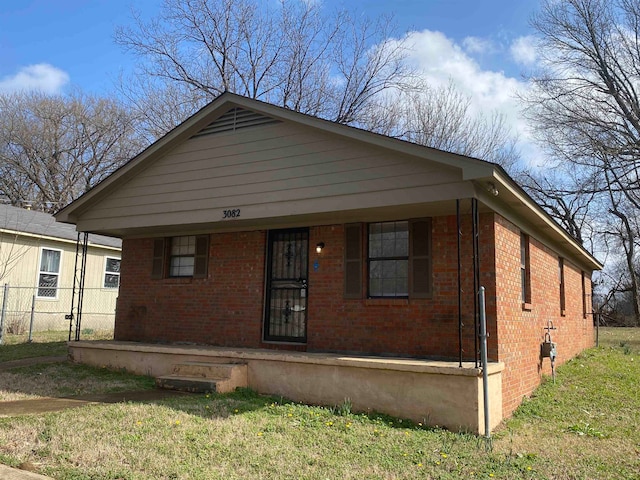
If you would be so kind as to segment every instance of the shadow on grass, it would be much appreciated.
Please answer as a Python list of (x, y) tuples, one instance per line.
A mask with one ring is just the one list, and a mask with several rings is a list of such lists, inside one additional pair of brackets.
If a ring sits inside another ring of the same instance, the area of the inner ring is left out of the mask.
[[(249, 388), (237, 388), (234, 392), (222, 394), (193, 394), (147, 402), (166, 407), (177, 411), (207, 419), (223, 419), (252, 412), (259, 412), (265, 415), (275, 417), (288, 417), (292, 411), (299, 417), (302, 411), (304, 416), (312, 419), (310, 423), (318, 422), (323, 424), (327, 421), (335, 421), (339, 418), (350, 419), (357, 419), (395, 429), (402, 429), (425, 430), (435, 432), (446, 431), (440, 427), (417, 422), (407, 419), (398, 418), (372, 411), (364, 412), (351, 411), (350, 402), (346, 401), (336, 406), (315, 405), (298, 402), (279, 396), (260, 394)], [(458, 435), (476, 437), (475, 435), (462, 432)]]
[(41, 343), (35, 342), (31, 343), (9, 344), (0, 345), (0, 363), (15, 360), (34, 357), (53, 356), (63, 356), (67, 355), (67, 341), (56, 341), (54, 342), (45, 342)]
[(154, 378), (136, 375), (83, 365), (65, 362), (63, 363), (36, 364), (28, 366), (22, 366), (0, 371), (0, 401), (9, 401), (31, 396), (68, 398), (83, 395), (100, 394), (127, 391), (136, 391), (151, 390), (155, 388)]

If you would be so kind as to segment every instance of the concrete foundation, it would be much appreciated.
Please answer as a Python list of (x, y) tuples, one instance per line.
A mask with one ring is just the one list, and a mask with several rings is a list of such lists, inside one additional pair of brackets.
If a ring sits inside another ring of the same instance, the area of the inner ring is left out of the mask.
[[(172, 373), (175, 365), (182, 362), (245, 363), (248, 370), (248, 386), (259, 393), (279, 395), (292, 400), (324, 405), (337, 405), (348, 399), (354, 411), (375, 411), (453, 430), (484, 434), (484, 414), (482, 380), (482, 370), (469, 363), (450, 362), (397, 358), (354, 356), (255, 349), (239, 349), (215, 347), (143, 344), (132, 342), (80, 342), (69, 343), (70, 357), (74, 362), (126, 370), (156, 377)], [(488, 366), (490, 428), (494, 428), (502, 421), (502, 363), (493, 363)]]

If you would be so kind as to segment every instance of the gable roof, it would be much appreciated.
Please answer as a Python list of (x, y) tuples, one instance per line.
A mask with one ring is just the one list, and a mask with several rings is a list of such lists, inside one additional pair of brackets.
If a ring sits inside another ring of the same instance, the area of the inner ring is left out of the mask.
[[(0, 231), (9, 232), (13, 234), (25, 234), (62, 240), (76, 242), (78, 234), (72, 225), (56, 222), (55, 217), (49, 214), (32, 210), (25, 209), (3, 204), (0, 204)], [(110, 247), (120, 249), (122, 243), (120, 239), (101, 235), (89, 234), (89, 245)]]
[[(415, 158), (427, 160), (461, 172), (461, 180), (473, 183), (476, 197), (493, 210), (512, 219), (509, 213), (517, 212), (517, 218), (525, 216), (528, 223), (579, 258), (581, 263), (595, 269), (601, 269), (602, 265), (552, 218), (497, 164), (393, 138), (293, 111), (257, 100), (225, 92), (136, 156), (82, 196), (55, 214), (57, 220), (61, 222), (76, 223), (84, 213), (107, 197), (114, 191), (175, 148), (192, 138), (263, 124), (288, 121), (326, 133)], [(499, 200), (487, 192), (497, 189), (500, 193)]]

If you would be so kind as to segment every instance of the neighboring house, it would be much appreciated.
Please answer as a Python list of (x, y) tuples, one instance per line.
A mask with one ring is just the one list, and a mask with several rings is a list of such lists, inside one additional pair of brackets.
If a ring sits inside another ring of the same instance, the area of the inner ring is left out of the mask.
[(480, 312), (474, 291), (485, 286), (488, 330), (490, 421), (492, 427), (510, 414), (550, 370), (550, 361), (540, 353), (550, 320), (556, 329), (551, 331), (561, 364), (595, 342), (591, 306), (591, 274), (602, 265), (546, 214), (498, 165), (378, 135), (231, 94), (226, 92), (59, 213), (56, 220), (76, 224), (78, 230), (123, 237), (123, 258), (114, 343), (73, 343), (70, 348), (75, 360), (158, 375), (170, 372), (181, 359), (248, 363), (247, 384), (255, 390), (328, 405), (349, 398), (356, 409), (372, 409), (454, 428), (483, 432), (482, 370), (478, 364), (477, 318)]
[[(64, 318), (71, 310), (71, 300), (74, 284), (77, 236), (74, 226), (58, 223), (52, 215), (6, 205), (0, 205), (0, 285), (8, 285), (8, 295), (5, 304), (5, 331), (25, 330), (33, 306), (35, 315), (34, 327), (39, 330), (67, 330), (70, 322)], [(86, 312), (84, 326), (88, 328), (112, 328), (120, 274), (121, 239), (89, 234), (86, 262), (85, 290)]]

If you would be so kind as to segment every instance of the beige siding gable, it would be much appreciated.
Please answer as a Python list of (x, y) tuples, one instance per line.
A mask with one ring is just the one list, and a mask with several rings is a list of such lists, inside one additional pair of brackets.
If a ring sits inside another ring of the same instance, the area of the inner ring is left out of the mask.
[[(80, 217), (78, 226), (107, 225), (113, 229), (134, 225), (141, 227), (167, 224), (189, 224), (222, 221), (225, 210), (239, 210), (243, 220), (266, 216), (273, 217), (291, 215), (293, 205), (298, 214), (379, 206), (378, 198), (387, 198), (387, 204), (426, 201), (423, 190), (428, 187), (459, 185), (462, 180), (461, 170), (331, 134), (290, 122), (280, 122), (192, 137), (150, 164), (147, 168), (116, 189), (106, 198)], [(410, 199), (406, 194), (414, 189), (415, 193)], [(444, 193), (451, 188), (432, 190)]]

